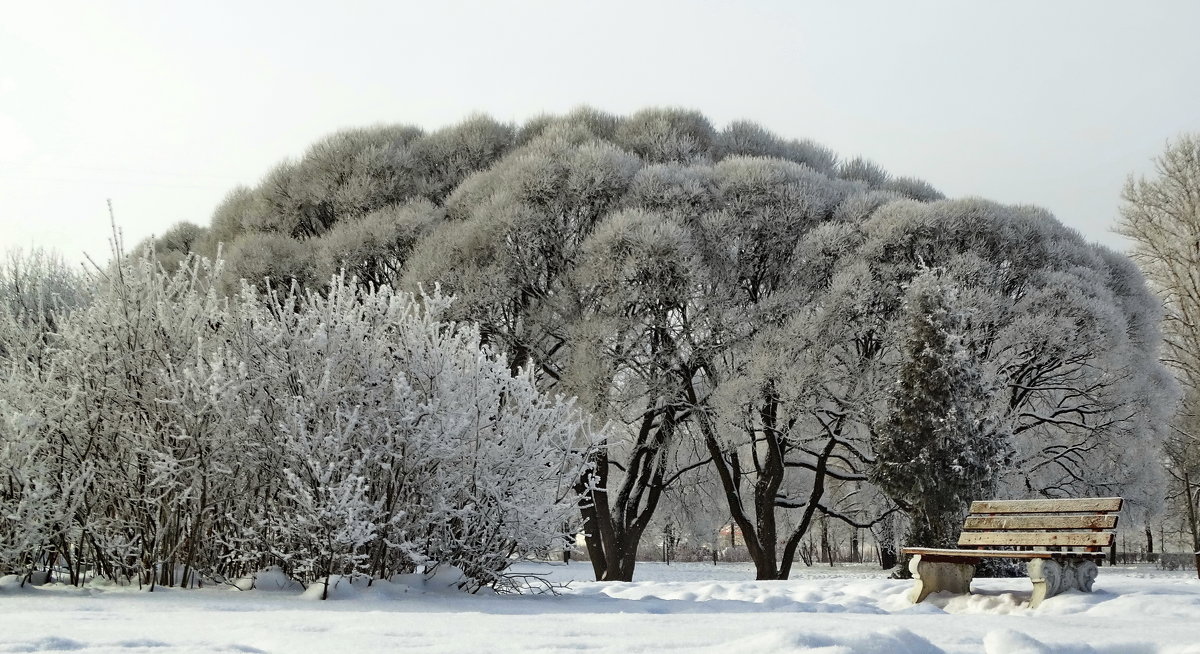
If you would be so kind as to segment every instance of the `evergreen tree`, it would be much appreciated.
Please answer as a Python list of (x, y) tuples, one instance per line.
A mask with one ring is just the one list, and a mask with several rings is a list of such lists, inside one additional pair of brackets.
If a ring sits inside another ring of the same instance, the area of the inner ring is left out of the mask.
[(967, 342), (964, 313), (954, 306), (955, 289), (940, 279), (936, 271), (927, 270), (917, 277), (908, 290), (905, 308), (907, 324), (897, 382), (888, 399), (888, 410), (875, 432), (876, 461), (871, 478), (910, 516), (910, 527), (906, 541), (910, 545), (930, 547), (954, 547), (969, 501), (993, 495), (999, 474), (1011, 455), (1009, 440), (987, 415), (990, 391)]

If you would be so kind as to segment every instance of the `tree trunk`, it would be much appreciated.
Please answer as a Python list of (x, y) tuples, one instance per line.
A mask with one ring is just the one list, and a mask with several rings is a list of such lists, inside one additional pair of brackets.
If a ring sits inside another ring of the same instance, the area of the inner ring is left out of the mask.
[(833, 553), (831, 544), (827, 517), (823, 515), (820, 520), (821, 534), (821, 546), (830, 567), (834, 565)]
[(1198, 522), (1196, 504), (1197, 499), (1193, 494), (1189, 471), (1185, 467), (1183, 470), (1183, 478), (1185, 494), (1185, 499), (1187, 503), (1189, 525), (1193, 543), (1193, 550), (1198, 578), (1200, 578), (1200, 525)]
[(778, 404), (773, 385), (767, 385), (759, 415), (766, 452), (755, 487), (754, 500), (758, 557), (755, 561), (758, 581), (780, 579), (777, 552), (777, 535), (776, 504), (779, 490), (784, 479), (785, 469), (783, 457), (784, 443), (778, 427)]
[(897, 557), (896, 538), (894, 520), (894, 516), (888, 516), (881, 522), (880, 531), (878, 542), (880, 563), (882, 570), (889, 570), (895, 568), (898, 562)]
[(580, 498), (580, 511), (583, 522), (583, 531), (586, 548), (596, 581), (604, 578), (606, 567), (605, 550), (601, 533), (601, 523), (599, 502), (607, 503), (607, 499), (603, 491), (607, 475), (606, 455), (602, 453), (596, 457), (596, 482), (601, 489), (592, 488), (593, 481), (590, 474), (585, 473), (576, 482), (575, 489)]
[[(818, 458), (814, 471), (814, 478), (808, 501), (799, 524), (786, 544), (782, 559), (780, 570), (780, 579), (785, 579), (789, 577), (797, 548), (802, 538), (808, 531), (820, 501), (824, 495), (825, 473), (828, 461), (837, 443), (836, 439), (829, 439)], [(806, 565), (811, 565), (811, 560), (805, 559)]]

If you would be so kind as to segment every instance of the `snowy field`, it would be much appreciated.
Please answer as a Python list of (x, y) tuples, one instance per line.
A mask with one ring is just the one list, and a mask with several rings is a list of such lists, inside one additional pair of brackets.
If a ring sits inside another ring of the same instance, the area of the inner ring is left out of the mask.
[(0, 581), (0, 652), (76, 651), (168, 654), (178, 652), (424, 652), (586, 652), (590, 653), (683, 652), (732, 654), (797, 652), (902, 654), (935, 652), (1042, 653), (1200, 653), (1200, 585), (1193, 572), (1163, 572), (1148, 568), (1102, 568), (1093, 594), (1069, 593), (1047, 600), (1039, 610), (1024, 608), (1031, 588), (1028, 579), (975, 580), (973, 597), (936, 597), (916, 607), (902, 597), (911, 583), (884, 579), (877, 569), (848, 567), (801, 567), (788, 582), (754, 582), (748, 564), (638, 564), (638, 583), (589, 583), (587, 563), (570, 565), (524, 564), (518, 569), (570, 583), (560, 596), (469, 596), (429, 587), (384, 583), (367, 590), (341, 588), (329, 602), (315, 601), (297, 591), (177, 590), (159, 588), (152, 593), (122, 588), (12, 587), (12, 577)]

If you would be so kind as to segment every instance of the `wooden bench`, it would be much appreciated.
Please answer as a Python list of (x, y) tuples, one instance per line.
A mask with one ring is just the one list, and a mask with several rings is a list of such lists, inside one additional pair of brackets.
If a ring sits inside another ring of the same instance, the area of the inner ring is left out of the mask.
[(1044, 600), (1067, 590), (1074, 589), (1090, 592), (1098, 571), (1097, 562), (1105, 558), (1104, 549), (1112, 545), (1122, 498), (1082, 498), (1078, 499), (1058, 499), (979, 501), (973, 502), (958, 543), (959, 549), (903, 548), (903, 553), (913, 555), (909, 565), (915, 584), (909, 595), (911, 602), (920, 603), (931, 593), (942, 591), (968, 594), (976, 563), (985, 558), (1029, 559), (1027, 569), (1034, 588), (1029, 607), (1036, 608)]

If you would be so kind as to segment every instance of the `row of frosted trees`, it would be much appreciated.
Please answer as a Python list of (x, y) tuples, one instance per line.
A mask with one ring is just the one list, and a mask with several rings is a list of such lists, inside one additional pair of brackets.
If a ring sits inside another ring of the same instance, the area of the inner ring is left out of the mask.
[(712, 523), (735, 522), (762, 579), (785, 578), (811, 526), (831, 519), (874, 532), (894, 552), (894, 512), (903, 511), (925, 546), (943, 543), (971, 498), (1123, 494), (1142, 512), (1153, 510), (1161, 489), (1157, 450), (1175, 391), (1158, 359), (1157, 303), (1127, 258), (1087, 242), (1043, 211), (972, 199), (948, 200), (921, 180), (895, 178), (863, 159), (842, 160), (812, 142), (783, 139), (751, 123), (737, 122), (719, 130), (693, 110), (653, 109), (622, 117), (585, 109), (512, 127), (481, 116), (433, 133), (398, 126), (340, 133), (319, 142), (300, 160), (282, 163), (253, 188), (236, 189), (206, 228), (181, 224), (150, 245), (167, 266), (195, 251), (228, 256), (220, 291), (243, 294), (241, 282), (301, 285), (319, 297), (341, 291), (323, 281), (341, 269), (361, 288), (441, 288), (457, 297), (445, 316), (477, 326), (481, 340), (550, 391), (568, 396), (609, 430), (605, 441), (587, 454), (588, 474), (561, 478), (582, 498), (573, 525), (582, 532), (597, 579), (631, 580), (638, 546), (662, 508)]
[(22, 261), (35, 288), (11, 287), (0, 309), (0, 406), (4, 420), (0, 433), (0, 573), (34, 574), (54, 567), (73, 584), (95, 575), (127, 583), (191, 586), (206, 580), (229, 581), (272, 565), (305, 582), (326, 581), (333, 575), (381, 578), (447, 564), (462, 569), (468, 588), (499, 582), (512, 554), (560, 547), (562, 526), (576, 509), (574, 482), (583, 475), (593, 436), (571, 402), (537, 392), (528, 372), (513, 373), (504, 357), (481, 345), (476, 327), (442, 320), (450, 302), (439, 294), (417, 296), (332, 281), (322, 294), (243, 288), (233, 297), (218, 293), (213, 281), (220, 271), (195, 258), (168, 274), (153, 259), (124, 259), (88, 279), (46, 273), (59, 267), (37, 258)]

